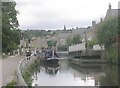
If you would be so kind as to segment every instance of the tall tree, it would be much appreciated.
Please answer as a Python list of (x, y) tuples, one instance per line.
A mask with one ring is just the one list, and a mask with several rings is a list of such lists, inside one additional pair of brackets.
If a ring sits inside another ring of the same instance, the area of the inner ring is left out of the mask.
[(99, 41), (98, 40), (99, 44), (104, 45), (105, 45), (105, 49), (106, 48), (112, 47), (110, 46), (116, 42), (116, 40), (118, 33), (118, 18), (116, 17), (112, 18), (110, 18), (110, 19), (105, 21), (99, 24), (101, 25), (98, 26), (97, 37), (97, 38)]
[(97, 31), (97, 36), (98, 42), (100, 45), (104, 45), (105, 47), (105, 55), (104, 55), (106, 60), (107, 58), (109, 62), (114, 63), (118, 63), (119, 59), (118, 61), (118, 49), (117, 51), (118, 47), (117, 46), (118, 42), (117, 44), (118, 30), (119, 32), (118, 24), (118, 20), (120, 20), (118, 17), (114, 17), (112, 18), (111, 18), (107, 20), (103, 21), (105, 22), (100, 23), (100, 24)]
[(20, 30), (18, 28), (19, 24), (16, 15), (17, 17), (17, 13), (18, 13), (15, 9), (16, 3), (14, 2), (3, 2), (2, 5), (2, 48), (3, 52), (9, 52), (17, 48), (17, 46), (19, 43), (19, 34)]

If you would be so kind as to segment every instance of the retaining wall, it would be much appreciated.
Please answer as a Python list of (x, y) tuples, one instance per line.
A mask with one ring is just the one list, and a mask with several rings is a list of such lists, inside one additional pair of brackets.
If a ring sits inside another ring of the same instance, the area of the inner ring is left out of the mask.
[(23, 58), (20, 62), (18, 66), (17, 77), (17, 81), (18, 85), (16, 86), (26, 86), (27, 87), (28, 86), (23, 78), (22, 73), (23, 72), (33, 63), (34, 63), (34, 61), (38, 58), (36, 57), (32, 54), (30, 57), (30, 60), (27, 60), (27, 57)]

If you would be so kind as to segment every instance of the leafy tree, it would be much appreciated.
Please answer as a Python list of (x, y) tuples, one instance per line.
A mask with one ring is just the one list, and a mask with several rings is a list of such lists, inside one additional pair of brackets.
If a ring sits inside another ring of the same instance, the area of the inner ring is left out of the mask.
[(30, 38), (31, 39), (33, 37), (45, 37), (49, 35), (50, 35), (52, 34), (48, 31), (36, 30), (26, 30), (24, 33), (24, 37), (25, 39), (29, 39)]
[(68, 50), (68, 46), (66, 45), (61, 45), (57, 47), (58, 51), (67, 51)]
[(93, 45), (97, 44), (97, 39), (95, 38), (87, 42), (87, 48), (92, 48), (93, 46)]
[(105, 47), (105, 58), (108, 59), (109, 62), (114, 63), (118, 63), (118, 53), (117, 48), (115, 44), (116, 42), (117, 44), (118, 30), (119, 32), (118, 27), (118, 20), (120, 20), (119, 18), (115, 17), (113, 18), (111, 18), (99, 24), (98, 31), (97, 32), (97, 36), (98, 42), (100, 45), (104, 45)]
[(19, 36), (20, 30), (18, 28), (19, 24), (16, 15), (17, 17), (17, 13), (18, 13), (15, 9), (16, 3), (14, 2), (3, 2), (2, 5), (2, 48), (3, 52), (9, 52), (17, 48), (19, 43), (20, 43), (19, 40)]
[(117, 18), (112, 18), (101, 23), (99, 25), (97, 33), (97, 39), (99, 40), (98, 43), (102, 45), (106, 45), (105, 46), (106, 49), (110, 47), (112, 47), (110, 46), (116, 42), (116, 38), (118, 33), (118, 18), (116, 17)]
[(81, 43), (81, 36), (79, 35), (74, 35), (73, 38), (72, 42), (73, 44), (77, 44)]
[(57, 41), (53, 40), (49, 40), (48, 42), (47, 40), (47, 44), (49, 47), (56, 46)]
[(73, 44), (77, 44), (81, 43), (81, 36), (79, 35), (74, 35), (73, 38), (69, 37), (67, 39), (67, 45), (69, 46)]
[(70, 37), (68, 37), (66, 41), (68, 46), (71, 46), (72, 44), (72, 38)]

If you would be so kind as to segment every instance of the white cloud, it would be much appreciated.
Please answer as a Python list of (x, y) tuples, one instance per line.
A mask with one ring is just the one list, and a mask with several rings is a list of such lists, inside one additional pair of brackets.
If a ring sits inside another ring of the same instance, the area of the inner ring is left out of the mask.
[(116, 8), (117, 10), (117, 4), (119, 0), (23, 0), (25, 1), (19, 0), (14, 0), (17, 2), (17, 6), (16, 9), (21, 13), (18, 16), (19, 24), (20, 22), (20, 27), (25, 29), (30, 28), (37, 28), (44, 29), (58, 28), (62, 25), (67, 24), (69, 28), (70, 27), (71, 27), (73, 23), (76, 26), (85, 26), (90, 25), (92, 20), (97, 20), (101, 18), (99, 17), (104, 17), (108, 8), (108, 4), (110, 3), (112, 4), (112, 8)]

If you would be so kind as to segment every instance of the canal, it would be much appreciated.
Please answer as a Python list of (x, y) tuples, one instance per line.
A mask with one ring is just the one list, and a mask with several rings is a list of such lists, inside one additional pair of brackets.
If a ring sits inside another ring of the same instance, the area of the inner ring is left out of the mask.
[(103, 64), (96, 66), (83, 66), (85, 67), (79, 66), (69, 62), (67, 58), (66, 59), (62, 59), (58, 62), (60, 63), (50, 64), (42, 63), (38, 63), (37, 68), (36, 66), (37, 70), (35, 70), (33, 75), (32, 76), (33, 81), (32, 82), (32, 86), (117, 86), (118, 84), (118, 66), (114, 65), (107, 65)]

